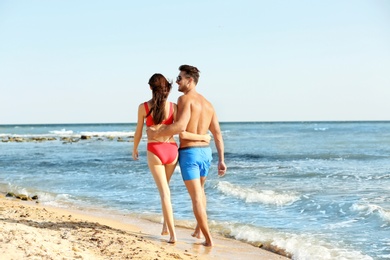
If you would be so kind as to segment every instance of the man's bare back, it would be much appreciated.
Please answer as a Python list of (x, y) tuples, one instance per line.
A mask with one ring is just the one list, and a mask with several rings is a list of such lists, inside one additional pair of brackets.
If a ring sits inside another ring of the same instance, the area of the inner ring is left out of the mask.
[[(202, 134), (206, 134), (208, 131), (213, 118), (214, 113), (214, 109), (211, 103), (207, 100), (200, 94), (196, 92), (192, 92), (187, 94), (180, 97), (178, 101), (179, 104), (182, 105), (183, 109), (179, 111), (179, 117), (181, 112), (185, 111), (185, 109), (190, 109), (190, 117), (187, 126), (186, 131), (191, 133)], [(180, 147), (199, 146), (205, 144), (201, 142), (183, 139), (180, 139)]]

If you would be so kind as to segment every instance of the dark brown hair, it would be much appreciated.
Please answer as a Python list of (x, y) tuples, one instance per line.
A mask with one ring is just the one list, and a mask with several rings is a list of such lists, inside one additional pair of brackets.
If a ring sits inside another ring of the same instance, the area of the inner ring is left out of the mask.
[(148, 117), (153, 111), (153, 119), (155, 125), (159, 124), (164, 120), (166, 116), (165, 111), (165, 101), (166, 101), (172, 87), (172, 85), (162, 74), (156, 73), (150, 78), (148, 83), (150, 86), (152, 90), (152, 104), (149, 113), (145, 116)]
[(200, 76), (199, 74), (200, 72), (196, 67), (188, 65), (181, 65), (179, 68), (179, 70), (185, 72), (188, 77), (192, 77), (194, 79), (195, 85), (197, 84)]

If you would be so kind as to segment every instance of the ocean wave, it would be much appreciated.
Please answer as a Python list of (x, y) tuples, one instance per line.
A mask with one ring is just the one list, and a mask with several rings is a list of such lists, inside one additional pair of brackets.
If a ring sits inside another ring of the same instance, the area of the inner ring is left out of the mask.
[(230, 183), (225, 181), (222, 181), (217, 184), (217, 189), (226, 195), (232, 196), (243, 200), (248, 203), (259, 203), (276, 205), (278, 206), (289, 205), (300, 199), (300, 197), (292, 192), (288, 193), (281, 193), (270, 190), (263, 190), (259, 191), (254, 189), (242, 187)]
[(335, 223), (329, 224), (326, 226), (330, 229), (336, 229), (336, 230), (340, 228), (345, 228), (350, 227), (359, 220), (353, 219), (351, 220), (343, 221)]
[(74, 132), (75, 131), (71, 130), (62, 129), (60, 130), (49, 131), (50, 134), (53, 134), (59, 136), (81, 136), (102, 137), (129, 137), (134, 136), (135, 132), (121, 131), (82, 131), (78, 133), (74, 133)]
[(314, 128), (315, 131), (325, 131), (329, 129), (329, 128), (324, 127), (322, 128), (318, 127), (320, 128)]
[(376, 215), (380, 217), (383, 221), (390, 223), (390, 210), (387, 210), (377, 205), (373, 204), (354, 204), (351, 206), (351, 210), (359, 212), (367, 216), (370, 215)]
[(3, 192), (9, 192), (17, 194), (22, 194), (31, 197), (37, 195), (39, 203), (46, 205), (58, 206), (62, 205), (61, 204), (57, 202), (60, 200), (65, 201), (69, 201), (70, 195), (64, 194), (56, 194), (47, 192), (43, 192), (38, 190), (32, 189), (28, 189), (26, 188), (13, 183), (7, 182), (9, 183), (0, 183), (0, 191)]
[(65, 136), (72, 135), (73, 133), (73, 131), (72, 130), (60, 129), (62, 130), (57, 130), (49, 131), (50, 134), (58, 135), (62, 136), (63, 135), (67, 135)]
[(239, 224), (224, 224), (225, 230), (224, 232), (226, 236), (234, 237), (235, 239), (255, 245), (262, 244), (263, 248), (273, 250), (274, 248), (283, 250), (292, 256), (292, 259), (301, 260), (312, 259), (323, 260), (327, 259), (364, 260), (372, 260), (372, 257), (365, 255), (358, 251), (345, 249), (343, 246), (334, 241), (330, 242), (325, 241), (314, 234), (296, 234), (277, 231), (271, 229)]
[(27, 196), (31, 196), (31, 195), (26, 188), (20, 186), (12, 183), (11, 182), (8, 182), (4, 183), (0, 183), (0, 191), (5, 192), (11, 192), (17, 194), (22, 194)]
[(61, 129), (63, 130), (54, 130), (47, 133), (34, 133), (28, 134), (30, 133), (22, 134), (0, 134), (0, 138), (4, 140), (10, 140), (15, 138), (19, 138), (21, 142), (22, 141), (29, 141), (27, 139), (35, 139), (43, 141), (48, 138), (60, 138), (58, 139), (67, 138), (74, 138), (79, 139), (83, 137), (87, 137), (91, 138), (91, 137), (115, 139), (116, 138), (130, 138), (134, 137), (135, 132), (121, 131), (111, 131), (99, 132), (89, 131), (81, 132), (77, 133), (72, 130)]
[(382, 160), (390, 157), (386, 154), (380, 155), (361, 153), (313, 153), (313, 152), (298, 154), (291, 153), (269, 154), (260, 152), (256, 153), (237, 153), (225, 152), (225, 158), (233, 161), (258, 162), (281, 161), (285, 162), (290, 161), (308, 161), (312, 160), (325, 161), (337, 161), (352, 160), (361, 161)]

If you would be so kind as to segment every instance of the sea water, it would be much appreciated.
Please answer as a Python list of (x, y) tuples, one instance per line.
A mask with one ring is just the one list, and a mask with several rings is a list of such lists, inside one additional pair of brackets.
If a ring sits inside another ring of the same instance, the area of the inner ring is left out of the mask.
[[(390, 122), (255, 122), (251, 123), (221, 123), (225, 145), (225, 158), (228, 170), (224, 177), (217, 177), (217, 152), (212, 142), (214, 161), (205, 187), (208, 198), (208, 216), (212, 232), (250, 243), (260, 243), (283, 249), (297, 259), (390, 259)], [(9, 191), (39, 196), (40, 203), (64, 207), (76, 207), (82, 209), (97, 209), (125, 214), (158, 222), (162, 220), (159, 195), (147, 165), (145, 135), (139, 147), (140, 159), (133, 161), (131, 154), (133, 146), (132, 138), (136, 124), (84, 124), (80, 125), (0, 125), (0, 192)], [(178, 166), (171, 181), (172, 202), (177, 225), (192, 227), (195, 223), (190, 199), (180, 175)], [(55, 137), (54, 141), (37, 141), (9, 142), (8, 139), (17, 137), (27, 139), (34, 137)], [(92, 138), (80, 140), (83, 135)]]

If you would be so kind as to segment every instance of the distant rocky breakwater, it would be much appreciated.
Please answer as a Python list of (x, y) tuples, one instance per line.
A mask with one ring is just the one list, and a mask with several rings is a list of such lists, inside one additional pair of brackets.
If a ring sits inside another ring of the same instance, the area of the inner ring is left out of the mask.
[(60, 141), (65, 144), (69, 143), (73, 143), (81, 141), (103, 141), (108, 140), (106, 141), (129, 142), (133, 142), (134, 138), (134, 135), (122, 136), (101, 136), (91, 135), (69, 136), (59, 136), (55, 137), (51, 136), (50, 137), (36, 136), (15, 136), (9, 135), (11, 136), (1, 136), (0, 141), (4, 143), (13, 142), (17, 143), (26, 142), (31, 142), (38, 143), (50, 141)]

